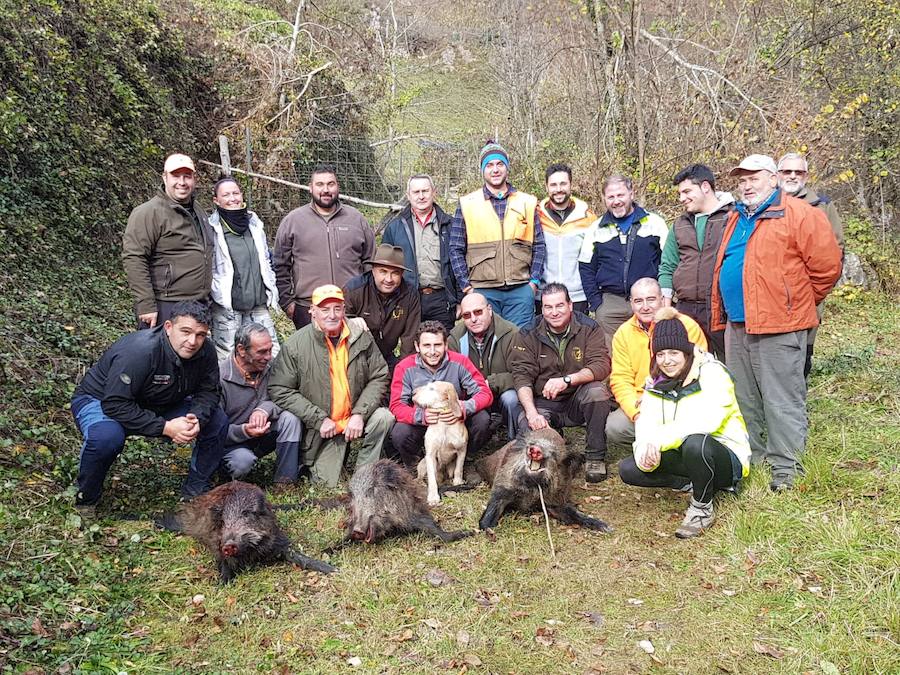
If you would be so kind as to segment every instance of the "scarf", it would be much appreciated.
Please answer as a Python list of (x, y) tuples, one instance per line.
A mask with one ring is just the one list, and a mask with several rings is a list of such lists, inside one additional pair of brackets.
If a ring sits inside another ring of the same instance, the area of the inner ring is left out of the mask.
[(225, 229), (229, 232), (239, 236), (243, 236), (249, 228), (250, 220), (250, 216), (246, 206), (239, 209), (226, 210), (219, 206), (215, 206)]

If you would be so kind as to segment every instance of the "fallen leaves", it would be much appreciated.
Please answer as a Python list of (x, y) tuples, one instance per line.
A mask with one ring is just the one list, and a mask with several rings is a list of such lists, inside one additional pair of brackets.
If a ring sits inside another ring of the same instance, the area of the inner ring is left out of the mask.
[(583, 612), (578, 612), (577, 615), (584, 619), (598, 628), (602, 627), (605, 621), (604, 616), (598, 612), (594, 611), (587, 611)]
[(785, 652), (772, 645), (757, 641), (753, 641), (752, 645), (754, 651), (758, 654), (764, 655), (774, 659), (783, 659)]
[(433, 569), (426, 573), (424, 578), (432, 587), (441, 587), (453, 583), (455, 580), (448, 574), (442, 570), (438, 569)]

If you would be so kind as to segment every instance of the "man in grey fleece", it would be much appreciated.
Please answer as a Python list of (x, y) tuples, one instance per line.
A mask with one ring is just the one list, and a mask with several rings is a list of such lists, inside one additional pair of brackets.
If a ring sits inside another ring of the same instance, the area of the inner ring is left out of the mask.
[(299, 450), (302, 428), (299, 419), (291, 413), (276, 406), (269, 397), (268, 388), (273, 342), (266, 327), (258, 323), (248, 323), (238, 329), (233, 353), (219, 363), (221, 394), (221, 406), (229, 420), (225, 448), (224, 463), (233, 478), (241, 478), (248, 474), (258, 458), (275, 450), (277, 458), (274, 481), (276, 491), (292, 484), (297, 480), (299, 468)]
[(309, 311), (312, 292), (315, 288), (326, 285), (345, 286), (350, 279), (364, 273), (363, 261), (370, 259), (375, 252), (375, 237), (372, 229), (359, 211), (352, 207), (341, 203), (339, 199), (339, 186), (334, 167), (327, 165), (317, 165), (312, 172), (310, 182), (311, 203), (292, 210), (282, 221), (276, 233), (273, 260), (280, 305), (298, 329), (310, 323)]

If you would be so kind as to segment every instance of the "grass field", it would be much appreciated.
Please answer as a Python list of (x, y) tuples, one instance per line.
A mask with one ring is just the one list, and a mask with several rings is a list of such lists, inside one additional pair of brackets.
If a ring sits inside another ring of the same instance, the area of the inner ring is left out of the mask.
[[(80, 523), (71, 506), (79, 440), (64, 410), (51, 406), (16, 419), (28, 426), (18, 438), (4, 440), (0, 510), (0, 666), (6, 670), (38, 672), (332, 672), (699, 673), (900, 673), (900, 394), (900, 327), (890, 298), (855, 291), (829, 301), (826, 325), (820, 335), (810, 393), (811, 434), (807, 456), (807, 475), (794, 492), (772, 495), (765, 473), (755, 469), (740, 497), (720, 499), (718, 524), (699, 540), (682, 541), (672, 537), (688, 498), (680, 493), (626, 488), (615, 476), (600, 486), (579, 486), (576, 495), (582, 509), (613, 524), (614, 534), (600, 535), (552, 524), (557, 560), (551, 559), (543, 523), (538, 518), (506, 517), (492, 539), (483, 533), (446, 547), (419, 536), (348, 550), (331, 558), (341, 573), (326, 578), (284, 565), (248, 572), (227, 588), (218, 586), (211, 558), (188, 539), (154, 530), (146, 516), (172, 505), (188, 451), (133, 438), (111, 475), (103, 521), (90, 526)], [(281, 513), (283, 524), (305, 552), (314, 555), (339, 538), (339, 513), (310, 510)], [(474, 528), (488, 495), (484, 488), (448, 498), (435, 514), (446, 528)], [(265, 484), (272, 466), (265, 463), (255, 477)], [(302, 488), (280, 500), (297, 501), (308, 493)]]

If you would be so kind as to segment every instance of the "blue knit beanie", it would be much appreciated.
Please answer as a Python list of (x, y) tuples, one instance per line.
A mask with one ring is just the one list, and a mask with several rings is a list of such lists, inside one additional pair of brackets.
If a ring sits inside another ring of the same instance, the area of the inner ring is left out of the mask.
[(480, 154), (479, 161), (481, 172), (483, 172), (487, 164), (492, 161), (501, 160), (509, 169), (509, 157), (507, 151), (498, 143), (490, 139), (482, 149)]

